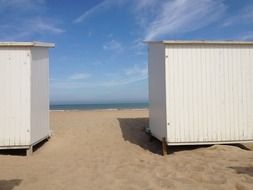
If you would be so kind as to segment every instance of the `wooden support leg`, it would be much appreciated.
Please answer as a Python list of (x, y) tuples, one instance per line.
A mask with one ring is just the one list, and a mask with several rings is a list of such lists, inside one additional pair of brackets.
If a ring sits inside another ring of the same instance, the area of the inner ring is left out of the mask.
[(168, 154), (167, 149), (167, 142), (165, 137), (163, 137), (162, 140), (162, 150), (163, 156), (166, 156)]
[(33, 147), (31, 146), (27, 149), (26, 150), (26, 156), (31, 156), (33, 152)]

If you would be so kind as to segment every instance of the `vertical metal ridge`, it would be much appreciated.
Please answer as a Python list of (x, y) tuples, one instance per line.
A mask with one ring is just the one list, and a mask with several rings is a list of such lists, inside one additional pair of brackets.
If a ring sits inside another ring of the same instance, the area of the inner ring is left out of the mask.
[(167, 97), (170, 114), (171, 127), (170, 125), (168, 136), (176, 142), (193, 142), (218, 141), (249, 140), (253, 138), (252, 123), (253, 111), (252, 98), (253, 94), (252, 89), (252, 83), (253, 77), (252, 64), (253, 46), (229, 45), (225, 44), (215, 45), (191, 44), (185, 45), (172, 44), (166, 46), (169, 64), (166, 69), (167, 73), (166, 80), (169, 80), (167, 87), (169, 89)]

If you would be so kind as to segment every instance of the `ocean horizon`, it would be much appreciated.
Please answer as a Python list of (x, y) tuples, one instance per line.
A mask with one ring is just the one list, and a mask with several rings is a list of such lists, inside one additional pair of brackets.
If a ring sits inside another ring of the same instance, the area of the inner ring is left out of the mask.
[(95, 104), (50, 104), (50, 110), (56, 110), (54, 111), (61, 110), (96, 110), (113, 109), (118, 109), (116, 110), (125, 109), (143, 109), (148, 108), (148, 103), (99, 103)]

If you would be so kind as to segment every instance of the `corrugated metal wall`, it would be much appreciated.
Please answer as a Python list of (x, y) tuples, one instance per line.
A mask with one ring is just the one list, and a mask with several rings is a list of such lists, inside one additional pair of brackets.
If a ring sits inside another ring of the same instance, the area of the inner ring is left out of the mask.
[(0, 47), (0, 146), (16, 146), (25, 145), (29, 144), (30, 124), (30, 71), (30, 52), (28, 48)]
[(209, 44), (203, 45), (198, 44), (172, 45), (167, 45), (166, 52), (166, 75), (167, 113), (167, 122), (169, 123), (167, 131), (167, 140), (172, 144), (184, 143), (189, 144), (197, 142), (216, 142), (225, 141), (227, 142), (253, 139), (253, 46), (247, 45), (213, 45)]

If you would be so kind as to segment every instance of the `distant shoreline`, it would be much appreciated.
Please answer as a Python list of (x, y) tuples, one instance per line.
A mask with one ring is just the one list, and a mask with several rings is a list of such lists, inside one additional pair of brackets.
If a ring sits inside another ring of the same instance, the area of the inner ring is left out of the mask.
[(146, 107), (148, 108), (129, 108), (113, 109), (71, 109), (67, 110), (69, 109), (63, 110), (55, 110), (57, 109), (51, 110), (51, 109), (48, 111), (53, 112), (79, 112), (94, 111), (140, 111), (147, 110), (150, 108)]
[(148, 109), (148, 103), (112, 103), (110, 104), (68, 104), (54, 105), (50, 105), (50, 111), (83, 111), (100, 110), (112, 110), (110, 111), (117, 110), (139, 110)]

